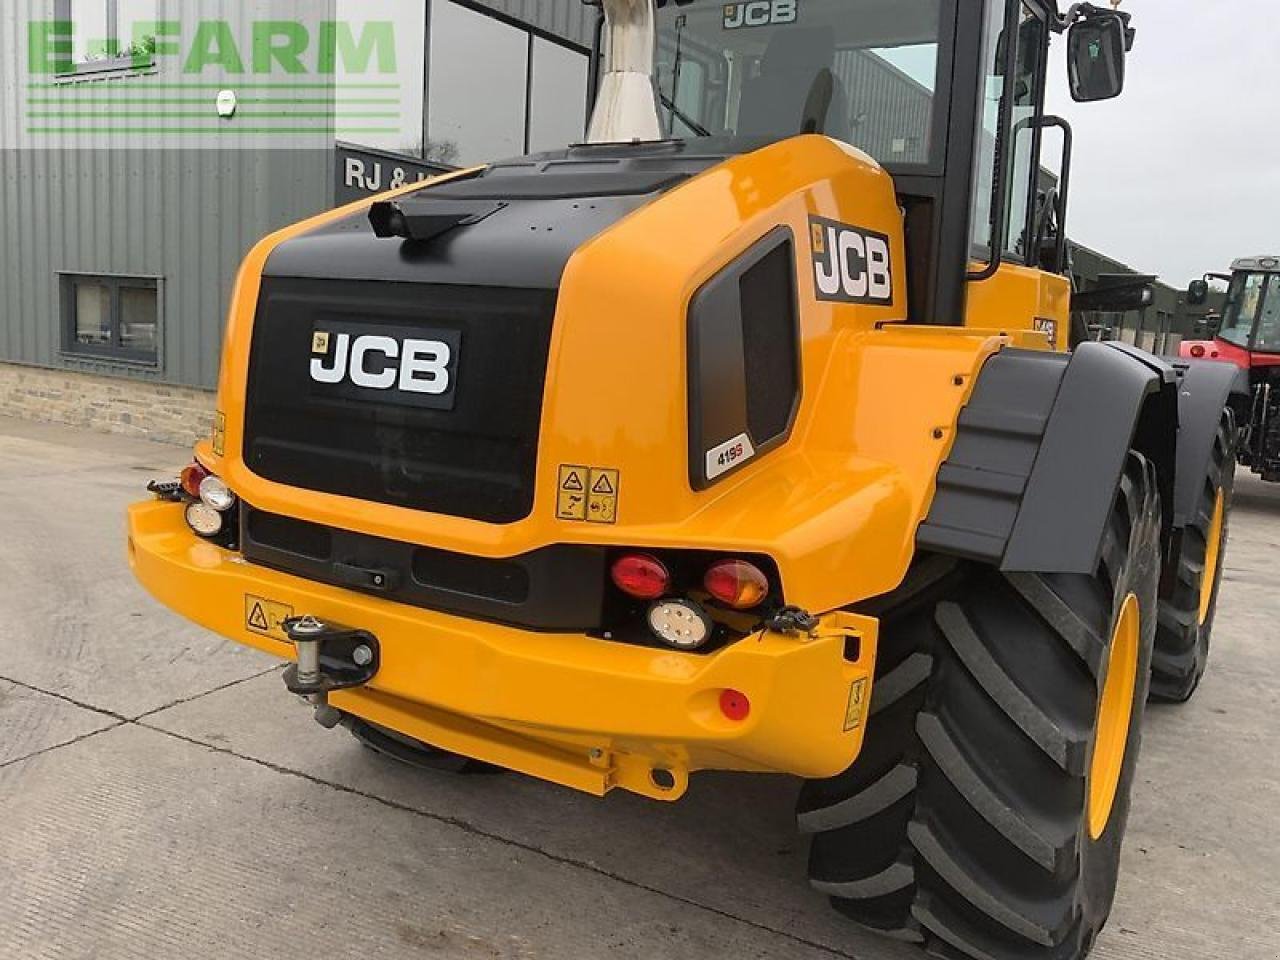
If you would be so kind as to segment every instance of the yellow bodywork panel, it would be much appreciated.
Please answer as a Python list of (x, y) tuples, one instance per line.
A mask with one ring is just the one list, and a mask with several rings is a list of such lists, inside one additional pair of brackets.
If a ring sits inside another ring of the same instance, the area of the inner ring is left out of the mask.
[[(831, 776), (851, 764), (860, 746), (875, 656), (876, 623), (840, 610), (896, 587), (904, 576), (959, 414), (985, 361), (1004, 346), (1047, 347), (1045, 335), (1001, 317), (998, 301), (971, 311), (969, 327), (908, 327), (902, 219), (890, 177), (868, 156), (823, 136), (802, 136), (726, 160), (626, 216), (577, 249), (564, 271), (555, 313), (540, 431), (534, 505), (529, 517), (503, 526), (284, 486), (254, 474), (242, 457), (250, 345), (263, 267), (276, 245), (369, 204), (370, 200), (273, 235), (253, 249), (239, 276), (229, 318), (219, 390), (217, 444), (202, 442), (197, 456), (255, 508), (362, 533), (483, 557), (509, 557), (558, 543), (762, 553), (776, 560), (786, 602), (824, 616), (814, 637), (760, 632), (707, 655), (661, 651), (575, 634), (537, 633), (455, 617), (308, 581), (253, 565), (189, 534), (176, 505), (146, 502), (130, 512), (130, 549), (137, 576), (162, 602), (225, 636), (288, 657), (289, 644), (246, 623), (247, 596), (372, 631), (383, 645), (382, 667), (369, 686), (332, 695), (337, 707), (439, 746), (599, 794), (615, 786), (666, 799), (681, 793), (689, 771), (706, 768), (782, 771), (808, 777)], [(702, 491), (689, 485), (686, 314), (698, 289), (768, 233), (789, 229), (795, 257), (802, 381), (800, 405), (787, 441)], [(891, 303), (837, 303), (817, 296), (811, 215), (888, 237), (893, 276)], [(560, 494), (568, 479), (613, 490), (596, 494), (612, 522), (585, 521)], [(750, 698), (750, 717), (734, 724), (718, 710), (719, 691), (737, 689)], [(1041, 312), (1060, 310), (1053, 285), (1038, 281)], [(676, 785), (664, 791), (651, 779), (653, 769), (670, 770)], [(1023, 297), (1035, 278), (1009, 274)]]
[(1070, 299), (1071, 291), (1069, 278), (1016, 263), (1003, 263), (990, 279), (967, 283), (965, 326), (989, 329), (1016, 331), (1043, 336), (1049, 349), (1065, 352), (1069, 347)]

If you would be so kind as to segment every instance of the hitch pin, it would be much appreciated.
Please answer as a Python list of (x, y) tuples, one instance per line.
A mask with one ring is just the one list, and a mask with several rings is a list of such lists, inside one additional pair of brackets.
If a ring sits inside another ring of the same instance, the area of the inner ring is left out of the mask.
[(300, 685), (316, 685), (321, 681), (320, 664), (320, 641), (326, 625), (312, 616), (304, 616), (291, 623), (289, 633), (296, 650), (297, 678)]
[[(296, 652), (297, 680), (300, 686), (320, 686), (322, 679), (320, 664), (321, 639), (327, 628), (325, 624), (312, 616), (308, 615), (299, 618), (290, 624), (289, 635), (294, 644)], [(341, 713), (329, 705), (327, 691), (321, 689), (306, 695), (305, 699), (313, 705), (316, 721), (326, 728), (331, 728), (339, 722)]]

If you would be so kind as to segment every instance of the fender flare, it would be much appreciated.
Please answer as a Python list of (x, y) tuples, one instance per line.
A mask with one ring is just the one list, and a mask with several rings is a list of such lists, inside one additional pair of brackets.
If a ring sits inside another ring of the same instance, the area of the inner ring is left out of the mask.
[(1172, 529), (1178, 417), (1177, 371), (1162, 360), (1120, 342), (1089, 342), (1069, 354), (1006, 349), (992, 357), (982, 369), (968, 405), (960, 413), (953, 447), (938, 474), (935, 496), (917, 534), (918, 547), (989, 563), (1007, 572), (1091, 573), (1096, 570), (1105, 528), (1128, 451), (1134, 447), (1155, 463), (1160, 481), (1166, 543)]
[(1232, 364), (1213, 361), (1184, 360), (1174, 364), (1178, 378), (1178, 406), (1179, 424), (1174, 502), (1174, 524), (1180, 528), (1195, 518), (1198, 498), (1202, 489), (1202, 478), (1206, 475), (1223, 409), (1230, 406), (1247, 409), (1249, 384), (1246, 372)]

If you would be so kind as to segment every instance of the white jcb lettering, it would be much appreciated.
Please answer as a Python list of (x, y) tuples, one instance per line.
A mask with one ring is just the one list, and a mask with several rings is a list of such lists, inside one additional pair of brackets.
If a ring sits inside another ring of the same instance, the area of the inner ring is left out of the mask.
[(868, 296), (878, 300), (892, 300), (892, 280), (890, 266), (890, 256), (888, 244), (880, 237), (868, 236), (866, 240), (866, 257), (868, 284)]
[(322, 359), (314, 356), (310, 362), (310, 374), (312, 379), (317, 382), (329, 384), (335, 384), (340, 382), (346, 377), (350, 343), (350, 339), (347, 334), (343, 333), (337, 335), (334, 342), (332, 365), (327, 367)]
[(748, 26), (761, 26), (770, 22), (771, 4), (766, 0), (757, 0), (745, 5), (745, 21)]
[(819, 299), (846, 303), (888, 305), (893, 303), (893, 282), (890, 245), (888, 236), (875, 231), (843, 224), (815, 216), (810, 218), (809, 232), (814, 273), (815, 293)]
[[(367, 335), (355, 339), (352, 349), (350, 364), (350, 379), (355, 385), (372, 389), (384, 390), (392, 387), (396, 381), (396, 371), (389, 361), (396, 359), (399, 353), (399, 344), (389, 336)], [(366, 356), (372, 352), (381, 353), (385, 360), (380, 370), (370, 371), (366, 366)]]
[[(843, 288), (846, 295), (852, 298), (862, 298), (867, 296), (868, 282), (865, 268), (866, 258), (866, 248), (862, 236), (854, 231), (846, 230), (839, 234), (838, 260), (842, 270)], [(856, 260), (851, 259), (850, 252), (856, 253)]]
[(841, 288), (842, 281), (837, 249), (838, 245), (838, 235), (834, 227), (826, 227), (825, 258), (825, 264), (820, 257), (815, 259), (815, 271), (817, 284), (821, 292), (829, 296), (837, 293)]
[(402, 391), (439, 395), (448, 391), (450, 383), (448, 365), (451, 359), (451, 351), (449, 345), (441, 341), (409, 339), (404, 342), (398, 387)]
[(723, 25), (725, 29), (735, 29), (743, 27), (757, 27), (773, 24), (793, 23), (797, 20), (798, 0), (747, 0), (745, 2), (726, 4), (723, 9)]
[(449, 392), (451, 385), (450, 363), (454, 360), (452, 347), (444, 341), (425, 339), (406, 339), (402, 343), (389, 336), (369, 334), (353, 338), (347, 333), (316, 335), (329, 351), (329, 356), (313, 356), (310, 360), (310, 375), (312, 380), (325, 384), (337, 384), (347, 380), (356, 386), (380, 391), (397, 388), (401, 391), (438, 396)]

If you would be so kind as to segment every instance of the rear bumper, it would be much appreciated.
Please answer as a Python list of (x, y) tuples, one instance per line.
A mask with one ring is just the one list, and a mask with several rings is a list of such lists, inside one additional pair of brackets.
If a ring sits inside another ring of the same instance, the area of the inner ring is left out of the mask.
[[(180, 505), (155, 501), (133, 504), (128, 513), (130, 564), (140, 582), (165, 606), (224, 636), (288, 659), (293, 652), (278, 624), (285, 616), (311, 614), (371, 631), (381, 644), (381, 669), (367, 686), (332, 694), (335, 707), (446, 749), (599, 795), (617, 787), (661, 799), (674, 799), (684, 792), (690, 771), (712, 768), (783, 772), (808, 777), (832, 776), (852, 763), (861, 746), (876, 650), (876, 620), (841, 612), (824, 616), (813, 638), (761, 633), (705, 656), (624, 645), (577, 634), (530, 632), (429, 611), (313, 582), (257, 566), (194, 536), (185, 526)], [(745, 721), (730, 721), (719, 709), (719, 694), (727, 688), (745, 693), (752, 705)], [(651, 778), (654, 768), (670, 771), (674, 785), (664, 789)], [(856, 636), (857, 659), (846, 660), (846, 639)]]

